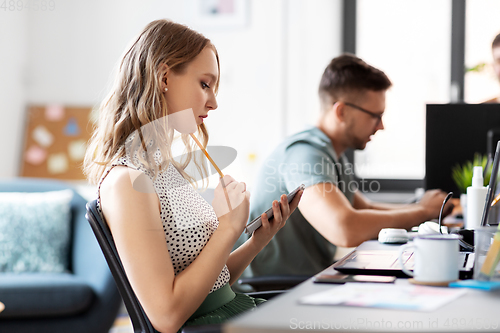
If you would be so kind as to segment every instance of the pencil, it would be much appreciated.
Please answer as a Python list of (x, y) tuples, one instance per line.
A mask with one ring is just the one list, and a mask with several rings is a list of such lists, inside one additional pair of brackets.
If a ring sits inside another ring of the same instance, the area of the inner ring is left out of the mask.
[(192, 132), (190, 134), (193, 139), (204, 153), (214, 167), (216, 169), (220, 176), (221, 179), (222, 177), (223, 179), (224, 175), (220, 169), (213, 160), (203, 146)]
[(216, 164), (200, 142), (199, 141), (193, 133), (189, 133), (193, 139), (204, 153), (214, 167), (217, 171), (220, 177), (220, 179), (224, 192), (228, 206), (230, 211), (232, 211), (232, 209), (228, 195), (225, 184), (223, 179), (224, 175), (220, 169)]
[(491, 205), (491, 207), (495, 206), (500, 200), (500, 193), (499, 193), (492, 202)]

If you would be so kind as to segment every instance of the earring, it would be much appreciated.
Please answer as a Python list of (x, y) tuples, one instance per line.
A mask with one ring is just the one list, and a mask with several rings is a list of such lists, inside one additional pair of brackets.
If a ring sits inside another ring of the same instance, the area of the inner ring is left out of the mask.
[(165, 88), (165, 92), (168, 91), (168, 88)]

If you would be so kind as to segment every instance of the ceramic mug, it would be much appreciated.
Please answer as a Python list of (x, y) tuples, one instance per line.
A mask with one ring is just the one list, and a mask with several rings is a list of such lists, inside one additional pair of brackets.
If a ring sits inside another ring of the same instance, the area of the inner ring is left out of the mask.
[[(463, 236), (455, 234), (432, 234), (430, 235), (420, 235), (414, 238), (413, 242), (401, 246), (398, 256), (398, 261), (404, 273), (413, 277), (415, 281), (426, 283), (442, 283), (456, 281), (459, 276), (459, 240)], [(402, 259), (404, 251), (414, 247), (414, 268), (412, 272), (405, 267)]]

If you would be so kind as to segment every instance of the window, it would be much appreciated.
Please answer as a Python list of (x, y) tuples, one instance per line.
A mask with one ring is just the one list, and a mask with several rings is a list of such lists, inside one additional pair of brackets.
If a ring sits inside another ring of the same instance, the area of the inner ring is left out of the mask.
[(425, 104), (430, 103), (448, 103), (450, 94), (451, 22), (451, 1), (441, 1), (425, 0), (414, 2), (391, 0), (370, 1), (366, 0), (357, 0), (356, 54), (368, 63), (384, 71), (394, 84), (387, 94), (384, 120), (385, 130), (378, 132), (364, 151), (356, 151), (354, 155), (356, 175), (360, 178), (371, 179), (408, 179), (419, 180), (425, 177)]
[(465, 64), (466, 68), (464, 94), (465, 101), (469, 103), (479, 103), (500, 95), (500, 88), (492, 67), (492, 59), (491, 44), (496, 35), (500, 32), (500, 25), (498, 18), (500, 11), (500, 2), (495, 0), (477, 0), (466, 2), (466, 35)]

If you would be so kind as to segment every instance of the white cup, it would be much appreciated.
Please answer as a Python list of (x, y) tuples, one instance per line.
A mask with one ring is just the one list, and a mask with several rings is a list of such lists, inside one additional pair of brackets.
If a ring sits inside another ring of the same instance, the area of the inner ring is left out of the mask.
[[(398, 261), (404, 273), (413, 277), (415, 281), (426, 283), (442, 283), (456, 281), (459, 276), (459, 240), (463, 236), (455, 234), (432, 234), (430, 235), (420, 235), (414, 238), (413, 242), (401, 246), (398, 256)], [(402, 258), (404, 251), (414, 247), (414, 270), (412, 272), (405, 267)]]

